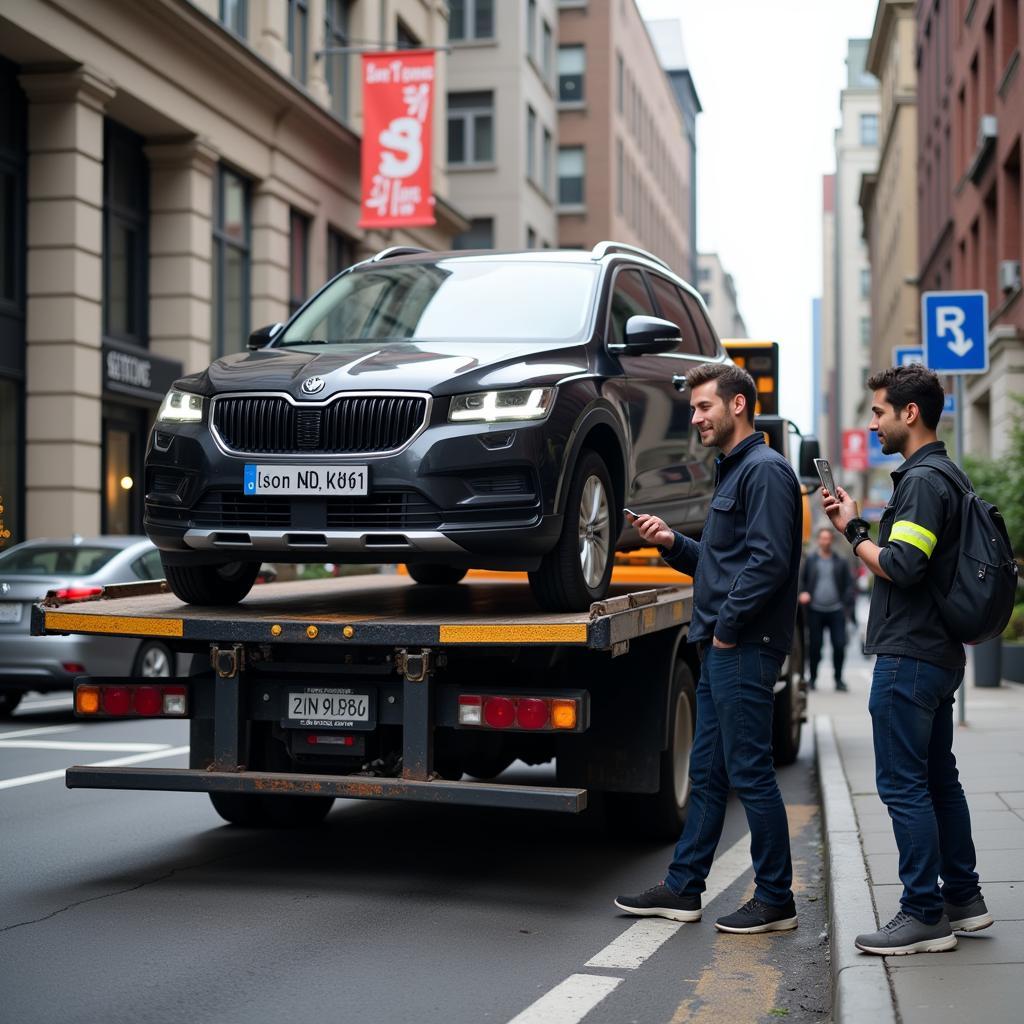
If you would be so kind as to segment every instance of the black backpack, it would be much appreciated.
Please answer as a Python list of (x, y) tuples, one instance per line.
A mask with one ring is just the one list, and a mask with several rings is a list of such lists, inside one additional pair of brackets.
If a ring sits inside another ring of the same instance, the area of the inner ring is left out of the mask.
[(938, 471), (957, 488), (961, 495), (961, 527), (958, 557), (950, 587), (946, 595), (931, 581), (929, 587), (944, 624), (955, 639), (968, 644), (977, 644), (998, 636), (1005, 628), (1012, 613), (1016, 595), (1018, 571), (1002, 515), (995, 506), (983, 499), (946, 466), (926, 459), (922, 463)]

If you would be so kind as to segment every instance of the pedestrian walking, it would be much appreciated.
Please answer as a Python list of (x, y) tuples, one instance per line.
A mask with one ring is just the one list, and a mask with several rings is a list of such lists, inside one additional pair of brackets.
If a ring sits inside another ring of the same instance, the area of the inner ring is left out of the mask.
[(852, 617), (855, 596), (853, 576), (847, 559), (836, 555), (833, 550), (834, 531), (827, 525), (818, 531), (815, 550), (807, 555), (802, 566), (799, 600), (807, 609), (809, 637), (810, 689), (816, 689), (817, 674), (822, 655), (824, 633), (828, 632), (832, 654), (835, 689), (840, 692), (846, 692), (848, 688), (843, 680), (843, 672), (847, 635), (847, 620)]
[(766, 445), (763, 435), (753, 429), (756, 388), (748, 372), (729, 364), (710, 364), (687, 374), (693, 423), (704, 446), (719, 448), (714, 493), (700, 543), (673, 531), (656, 515), (638, 515), (635, 525), (644, 541), (660, 546), (668, 564), (694, 577), (693, 614), (688, 639), (696, 644), (702, 662), (697, 689), (697, 722), (690, 764), (691, 795), (687, 820), (664, 880), (636, 896), (619, 896), (614, 904), (628, 913), (691, 922), (702, 918), (701, 896), (722, 833), (730, 784), (738, 794), (748, 819), (755, 876), (755, 895), (735, 912), (716, 920), (716, 927), (723, 932), (752, 933), (787, 930), (797, 927), (787, 815), (775, 775), (771, 746), (774, 687), (794, 631), (802, 528), (800, 487), (787, 460)]
[(866, 384), (873, 392), (871, 430), (876, 431), (884, 453), (902, 455), (906, 461), (893, 473), (894, 491), (880, 521), (877, 544), (870, 539), (868, 524), (858, 516), (855, 503), (840, 486), (834, 496), (822, 490), (824, 510), (874, 576), (864, 652), (877, 654), (869, 701), (879, 795), (887, 807), (899, 852), (899, 874), (904, 886), (899, 913), (878, 932), (857, 936), (856, 946), (864, 952), (886, 955), (944, 951), (957, 947), (956, 930), (973, 931), (993, 924), (981, 893), (969, 812), (952, 751), (954, 696), (964, 676), (964, 647), (950, 632), (932, 595), (932, 586), (946, 594), (957, 569), (961, 526), (961, 493), (947, 474), (969, 487), (967, 476), (951, 461), (936, 434), (945, 396), (937, 376), (919, 364), (888, 369), (872, 376)]

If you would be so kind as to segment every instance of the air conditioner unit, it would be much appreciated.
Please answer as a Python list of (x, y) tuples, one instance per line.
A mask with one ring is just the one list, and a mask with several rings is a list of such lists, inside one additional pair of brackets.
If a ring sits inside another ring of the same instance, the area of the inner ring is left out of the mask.
[(1006, 259), (999, 262), (999, 287), (1001, 292), (1006, 293), (1021, 288), (1021, 260)]
[(993, 114), (985, 114), (980, 117), (979, 121), (977, 143), (978, 150), (984, 148), (987, 143), (994, 141), (997, 137), (997, 117)]

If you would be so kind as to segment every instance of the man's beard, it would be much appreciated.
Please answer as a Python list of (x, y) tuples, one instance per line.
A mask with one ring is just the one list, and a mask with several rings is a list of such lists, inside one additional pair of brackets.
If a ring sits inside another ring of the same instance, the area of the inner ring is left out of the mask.
[(735, 431), (735, 419), (730, 417), (724, 421), (713, 426), (712, 430), (701, 435), (701, 442), (704, 447), (714, 447), (724, 450), (729, 444)]
[(888, 455), (900, 453), (905, 442), (907, 435), (906, 431), (898, 427), (886, 431), (884, 440), (880, 439), (883, 453)]

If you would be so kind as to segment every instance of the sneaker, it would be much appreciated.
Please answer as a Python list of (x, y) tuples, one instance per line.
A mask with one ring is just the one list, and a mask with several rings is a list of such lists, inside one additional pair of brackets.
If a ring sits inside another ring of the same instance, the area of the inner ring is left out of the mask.
[(950, 929), (968, 932), (977, 931), (991, 926), (995, 920), (988, 911), (984, 900), (980, 895), (969, 903), (961, 906), (945, 902), (944, 911), (949, 920)]
[(620, 896), (614, 900), (615, 906), (629, 914), (645, 917), (661, 917), (680, 922), (698, 922), (702, 917), (701, 900), (699, 895), (694, 896), (678, 895), (662, 882), (634, 896)]
[(836, 682), (835, 688), (836, 692), (848, 692), (848, 686), (841, 680)]
[(877, 932), (858, 936), (855, 941), (855, 946), (863, 952), (881, 955), (906, 955), (924, 952), (940, 952), (956, 949), (957, 939), (952, 931), (948, 917), (944, 914), (937, 924), (927, 925), (910, 916), (901, 910), (892, 920)]
[(812, 677), (808, 682), (808, 689), (813, 691), (816, 690), (816, 680)]
[(732, 914), (719, 918), (715, 923), (716, 928), (725, 932), (741, 934), (751, 934), (767, 932), (790, 930), (797, 927), (797, 919), (794, 901), (792, 897), (782, 906), (774, 906), (766, 904), (754, 897)]

